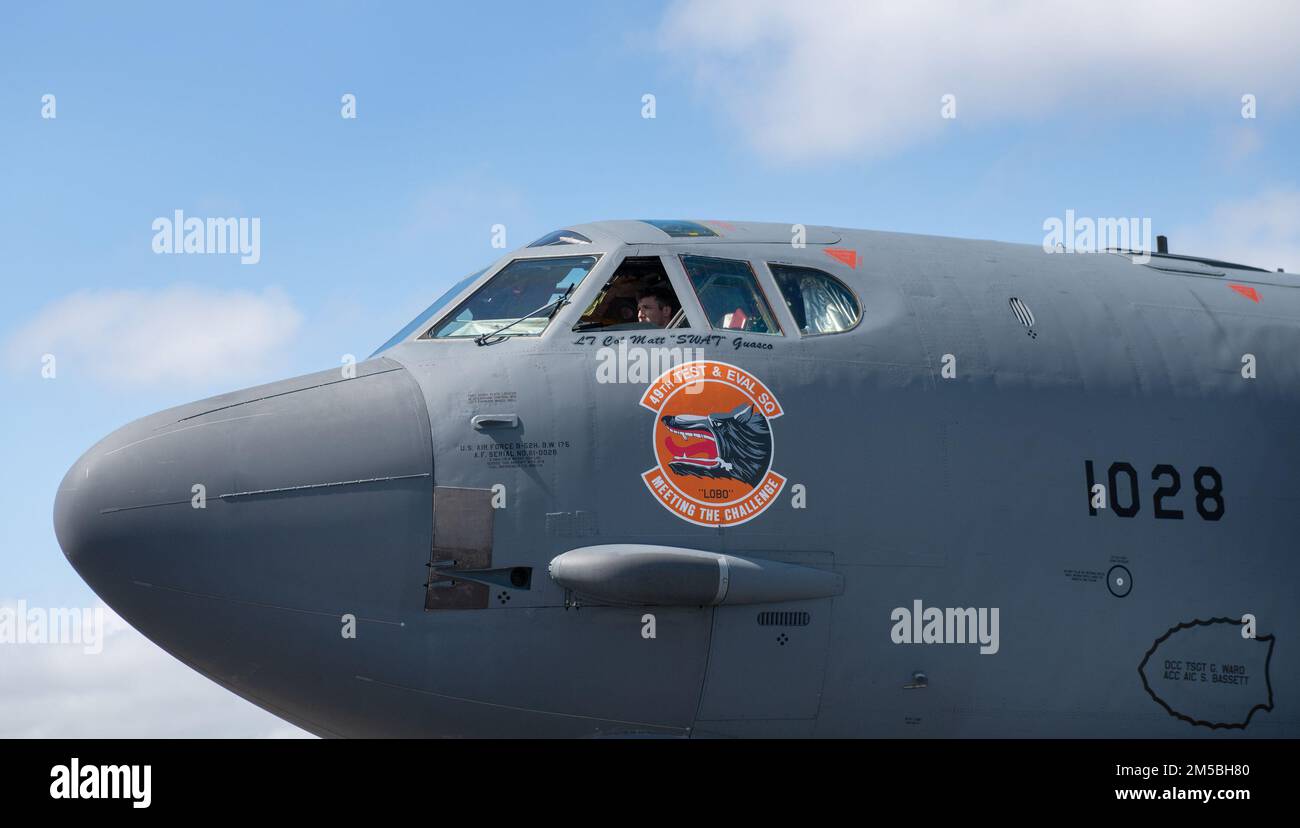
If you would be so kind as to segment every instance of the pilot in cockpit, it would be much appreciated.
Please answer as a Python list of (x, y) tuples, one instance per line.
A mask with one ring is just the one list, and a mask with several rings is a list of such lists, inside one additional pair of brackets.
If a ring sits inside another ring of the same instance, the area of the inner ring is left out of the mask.
[(648, 323), (661, 328), (666, 327), (673, 318), (676, 311), (674, 294), (664, 287), (652, 287), (638, 294), (637, 311), (637, 318), (639, 322)]

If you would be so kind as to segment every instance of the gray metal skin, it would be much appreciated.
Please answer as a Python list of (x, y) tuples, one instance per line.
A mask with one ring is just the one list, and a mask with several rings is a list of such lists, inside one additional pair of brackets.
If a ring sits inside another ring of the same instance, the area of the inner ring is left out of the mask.
[[(809, 228), (806, 248), (792, 247), (789, 225), (714, 224), (720, 239), (673, 238), (639, 221), (575, 225), (593, 244), (526, 249), (506, 255), (460, 297), (515, 258), (600, 254), (600, 261), (541, 336), (514, 336), (496, 344), (414, 338), (359, 366), (355, 379), (332, 370), (171, 409), (131, 423), (91, 448), (69, 471), (56, 497), (55, 526), (65, 555), (94, 590), (141, 632), (203, 675), (283, 718), (321, 736), (593, 737), (622, 736), (891, 737), (1300, 737), (1292, 694), (1297, 684), (1297, 492), (1300, 298), (1293, 275), (1235, 271), (1219, 276), (1155, 270), (1118, 255), (1049, 255), (1032, 246), (831, 228)], [(597, 344), (581, 344), (573, 325), (624, 256), (663, 256), (693, 334), (711, 336), (677, 256), (686, 253), (751, 260), (784, 334), (724, 334), (704, 355), (749, 370), (780, 398), (772, 467), (789, 480), (776, 502), (751, 521), (717, 529), (680, 520), (653, 498), (639, 475), (652, 466), (653, 413), (637, 405), (646, 385), (595, 381), (599, 346), (643, 331), (596, 334)], [(805, 565), (842, 576), (842, 595), (766, 605), (626, 607), (583, 601), (545, 575), (549, 561), (568, 550), (605, 544), (651, 544)], [(1266, 681), (1272, 707), (1253, 711), (1245, 728), (1201, 725), (1156, 701), (1137, 669), (1155, 642), (1180, 623), (1254, 613), (1272, 656), (1250, 689)], [(494, 513), (493, 567), (533, 567), (529, 589), (493, 589), (485, 610), (425, 610), (434, 487), (504, 487), (506, 504)], [(849, 333), (801, 338), (765, 262), (799, 263), (831, 273), (855, 291), (864, 315)], [(987, 655), (971, 644), (895, 644), (891, 611), (920, 599), (925, 606), (1000, 608), (1000, 650)], [(1128, 461), (1137, 470), (1141, 507), (1134, 517), (1088, 512), (1085, 460), (1104, 484), (1110, 463)], [(486, 464), (474, 446), (515, 441), (568, 444), (531, 467)], [(1223, 520), (1202, 520), (1194, 510), (1192, 470), (1213, 465), (1223, 477)], [(1182, 472), (1181, 521), (1153, 517), (1154, 465), (1170, 464)], [(805, 626), (759, 626), (757, 612), (808, 611)], [(518, 427), (476, 431), (469, 421), (479, 414), (517, 414)], [(1119, 564), (1132, 573), (1127, 595), (1095, 576)], [(1036, 317), (1032, 337), (1007, 304), (1020, 297)], [(858, 252), (854, 269), (826, 254), (827, 244)], [(1242, 378), (1242, 354), (1256, 356), (1258, 378)], [(206, 509), (192, 508), (193, 484), (206, 485)], [(341, 616), (356, 615), (356, 639), (341, 635)], [(806, 508), (794, 508), (793, 484), (805, 486)], [(955, 378), (943, 377), (944, 354), (955, 357)], [(1259, 303), (1224, 283), (1254, 286)]]

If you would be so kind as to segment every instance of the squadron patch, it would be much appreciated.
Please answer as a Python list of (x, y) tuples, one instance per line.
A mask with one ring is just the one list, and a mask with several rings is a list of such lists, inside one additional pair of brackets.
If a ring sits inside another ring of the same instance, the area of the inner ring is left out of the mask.
[(657, 501), (678, 517), (701, 526), (739, 525), (759, 515), (775, 502), (787, 479), (771, 470), (774, 446), (770, 422), (784, 413), (774, 395), (752, 374), (735, 366), (717, 361), (694, 361), (666, 370), (649, 387), (639, 403), (656, 415), (652, 435), (656, 465), (641, 476)]

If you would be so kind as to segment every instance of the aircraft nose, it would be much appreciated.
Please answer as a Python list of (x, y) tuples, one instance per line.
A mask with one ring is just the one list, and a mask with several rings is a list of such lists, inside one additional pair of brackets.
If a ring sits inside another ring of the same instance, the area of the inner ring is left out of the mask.
[[(186, 536), (203, 528), (193, 524), (179, 507), (191, 507), (189, 492), (195, 488), (185, 480), (206, 481), (224, 492), (232, 467), (218, 453), (214, 432), (200, 433), (195, 440), (172, 427), (185, 417), (184, 409), (175, 409), (132, 422), (112, 433), (83, 454), (66, 472), (54, 500), (54, 528), (58, 543), (72, 566), (97, 593), (116, 591), (118, 576), (128, 573), (140, 574), (142, 553), (162, 538), (171, 546), (169, 558), (182, 554), (186, 542), (197, 540)], [(198, 491), (206, 493), (207, 485), (200, 483)], [(206, 506), (198, 497), (193, 503)]]
[[(188, 654), (216, 669), (224, 651), (213, 630), (228, 638), (262, 606), (336, 619), (346, 611), (369, 617), (395, 617), (403, 597), (418, 606), (431, 540), (432, 476), (431, 432), (422, 392), (406, 370), (388, 358), (357, 364), (356, 376), (344, 378), (338, 370), (309, 375), (186, 405), (140, 419), (110, 434), (79, 458), (66, 473), (54, 501), (54, 529), (66, 558), (96, 593), (140, 631), (189, 662)], [(265, 625), (249, 641), (267, 637)], [(282, 619), (260, 619), (285, 629)]]
[[(67, 559), (85, 580), (89, 580), (83, 570), (92, 548), (105, 546), (104, 539), (95, 537), (96, 530), (103, 526), (98, 522), (99, 510), (97, 505), (111, 489), (113, 484), (101, 488), (100, 481), (117, 476), (111, 471), (102, 468), (93, 482), (89, 479), (90, 459), (96, 449), (92, 448), (80, 457), (67, 472), (60, 484), (54, 501), (54, 526), (56, 538)], [(109, 436), (109, 440), (132, 428), (133, 424)]]

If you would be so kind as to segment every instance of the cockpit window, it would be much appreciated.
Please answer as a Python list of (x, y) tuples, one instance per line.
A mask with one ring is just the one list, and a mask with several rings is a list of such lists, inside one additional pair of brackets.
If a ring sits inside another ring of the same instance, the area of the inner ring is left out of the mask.
[(574, 256), (572, 257), (514, 260), (484, 284), (441, 323), (428, 331), (422, 338), (472, 337), (491, 333), (510, 325), (510, 335), (538, 335), (544, 331), (553, 315), (554, 303), (576, 288), (598, 260), (598, 256)]
[(758, 284), (752, 269), (748, 261), (708, 257), (683, 255), (681, 260), (712, 328), (742, 332), (781, 335), (780, 328)]
[(662, 231), (671, 237), (678, 238), (707, 237), (716, 237), (717, 233), (705, 226), (695, 222), (679, 220), (642, 220), (643, 222), (651, 225)]
[(849, 288), (833, 276), (817, 269), (783, 264), (768, 263), (769, 268), (782, 293), (803, 335), (817, 335), (847, 331), (856, 325), (861, 315), (859, 304)]
[(571, 230), (557, 230), (529, 244), (527, 248), (535, 248), (549, 246), (581, 244), (590, 244), (591, 240), (586, 236)]
[(428, 307), (373, 353), (371, 358), (403, 341), (430, 320), (464, 289), (483, 274), (488, 269), (485, 267), (460, 280)]
[(680, 326), (685, 317), (679, 313), (681, 306), (661, 261), (657, 256), (626, 258), (586, 309), (573, 331), (654, 329)]

